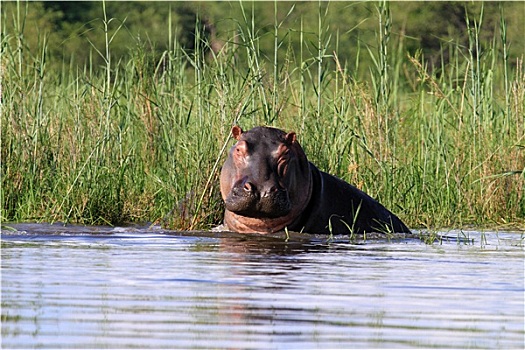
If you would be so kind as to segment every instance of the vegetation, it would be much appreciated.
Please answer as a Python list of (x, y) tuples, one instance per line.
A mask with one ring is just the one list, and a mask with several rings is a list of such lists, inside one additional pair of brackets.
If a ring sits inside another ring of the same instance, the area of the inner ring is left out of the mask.
[[(71, 11), (62, 12), (51, 4), (15, 2), (2, 5), (1, 70), (1, 221), (62, 221), (95, 224), (160, 221), (176, 229), (209, 228), (222, 220), (222, 204), (218, 191), (218, 171), (231, 142), (228, 131), (237, 122), (245, 129), (262, 124), (295, 131), (310, 160), (323, 169), (358, 186), (383, 203), (410, 226), (430, 228), (471, 225), (523, 226), (525, 221), (525, 73), (523, 69), (523, 43), (514, 33), (517, 8), (523, 13), (524, 3), (462, 5), (448, 5), (463, 13), (464, 37), (449, 27), (450, 41), (440, 37), (438, 49), (422, 45), (403, 32), (396, 10), (401, 5), (387, 2), (373, 3), (215, 3), (204, 10), (204, 4), (160, 3), (148, 4), (88, 3), (82, 12), (94, 17), (89, 20)], [(342, 10), (355, 14), (353, 26), (334, 27), (342, 21)], [(180, 36), (184, 23), (193, 25), (192, 36)], [(137, 17), (132, 5), (143, 6), (144, 15)], [(407, 12), (416, 12), (417, 5), (410, 3)], [(122, 7), (119, 18), (115, 8)]]

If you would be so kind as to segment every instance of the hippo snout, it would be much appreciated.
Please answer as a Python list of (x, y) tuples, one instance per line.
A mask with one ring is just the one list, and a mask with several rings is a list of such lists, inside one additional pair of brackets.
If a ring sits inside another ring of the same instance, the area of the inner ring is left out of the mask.
[(291, 209), (291, 205), (287, 190), (277, 185), (263, 186), (258, 186), (246, 179), (241, 179), (235, 183), (229, 195), (225, 201), (226, 209), (236, 213), (253, 217), (266, 217), (270, 218), (279, 217), (288, 214)]

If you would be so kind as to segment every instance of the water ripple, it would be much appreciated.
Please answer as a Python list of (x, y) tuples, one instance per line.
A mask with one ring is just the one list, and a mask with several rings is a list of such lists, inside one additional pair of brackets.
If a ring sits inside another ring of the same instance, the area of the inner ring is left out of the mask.
[(12, 231), (2, 229), (2, 348), (9, 348), (306, 348), (413, 347), (478, 348), (522, 348), (524, 341), (524, 265), (523, 234), (469, 232), (475, 244), (448, 242), (426, 245), (417, 239), (350, 241), (344, 237), (330, 238), (305, 236), (283, 237), (267, 237), (206, 232), (180, 233), (147, 227), (119, 228), (25, 224)]

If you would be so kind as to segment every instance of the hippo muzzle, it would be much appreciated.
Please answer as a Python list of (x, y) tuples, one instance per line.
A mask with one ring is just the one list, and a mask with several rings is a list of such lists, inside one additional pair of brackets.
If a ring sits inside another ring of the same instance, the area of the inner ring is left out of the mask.
[(287, 215), (291, 209), (291, 202), (286, 189), (280, 187), (279, 184), (273, 184), (270, 186), (257, 186), (246, 176), (235, 183), (229, 194), (225, 200), (225, 205), (226, 209), (238, 214), (255, 218), (275, 218)]

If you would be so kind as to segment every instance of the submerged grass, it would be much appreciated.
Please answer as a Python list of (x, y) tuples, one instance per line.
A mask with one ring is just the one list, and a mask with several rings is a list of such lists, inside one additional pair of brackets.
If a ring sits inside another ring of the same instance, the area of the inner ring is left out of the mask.
[(470, 47), (446, 43), (451, 59), (439, 69), (429, 70), (422, 54), (409, 55), (404, 50), (402, 37), (392, 37), (388, 1), (377, 5), (378, 34), (376, 47), (367, 47), (366, 55), (372, 62), (369, 79), (358, 81), (352, 73), (352, 65), (362, 64), (358, 56), (352, 64), (340, 61), (336, 52), (327, 52), (328, 43), (338, 38), (326, 29), (323, 7), (319, 6), (319, 26), (314, 40), (309, 33), (300, 33), (301, 43), (299, 58), (291, 51), (292, 36), (279, 37), (280, 22), (274, 21), (274, 57), (266, 58), (258, 50), (258, 34), (248, 13), (219, 52), (207, 50), (197, 32), (195, 50), (188, 53), (174, 42), (159, 58), (137, 39), (128, 59), (117, 60), (111, 53), (113, 34), (125, 24), (105, 15), (99, 24), (106, 41), (104, 48), (93, 47), (93, 53), (101, 56), (106, 65), (77, 68), (73, 62), (63, 62), (61, 69), (50, 68), (46, 35), (42, 34), (38, 51), (28, 51), (23, 38), (24, 9), (19, 5), (13, 33), (2, 30), (1, 83), (2, 221), (59, 221), (92, 224), (121, 224), (125, 222), (160, 222), (177, 229), (209, 228), (222, 220), (222, 205), (218, 191), (218, 174), (228, 146), (230, 127), (238, 123), (245, 129), (262, 124), (295, 131), (309, 158), (322, 169), (358, 186), (383, 203), (410, 226), (428, 228), (468, 225), (510, 225), (523, 227), (525, 219), (525, 131), (524, 127), (525, 75), (522, 58), (508, 58), (503, 13), (499, 36), (480, 46), (479, 29), (483, 24), (482, 14), (469, 29)]

